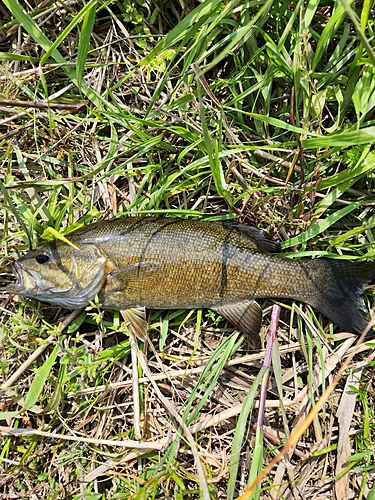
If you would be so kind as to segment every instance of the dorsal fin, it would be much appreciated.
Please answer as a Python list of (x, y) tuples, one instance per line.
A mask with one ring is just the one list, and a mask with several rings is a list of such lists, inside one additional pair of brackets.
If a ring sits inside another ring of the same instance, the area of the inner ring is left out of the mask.
[(235, 230), (251, 240), (255, 244), (258, 251), (268, 253), (276, 253), (281, 251), (280, 243), (272, 239), (269, 234), (253, 226), (249, 226), (235, 221), (224, 221), (222, 224), (224, 228)]

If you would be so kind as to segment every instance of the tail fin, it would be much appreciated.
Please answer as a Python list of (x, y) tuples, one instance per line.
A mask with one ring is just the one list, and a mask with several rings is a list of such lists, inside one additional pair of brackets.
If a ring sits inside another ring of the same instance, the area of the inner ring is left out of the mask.
[(331, 259), (319, 259), (310, 262), (321, 262), (325, 267), (325, 271), (327, 275), (326, 285), (319, 300), (314, 306), (324, 315), (337, 325), (346, 331), (354, 333), (361, 334), (366, 327), (370, 319), (369, 315), (360, 296), (366, 285), (375, 280), (375, 262), (354, 262)]

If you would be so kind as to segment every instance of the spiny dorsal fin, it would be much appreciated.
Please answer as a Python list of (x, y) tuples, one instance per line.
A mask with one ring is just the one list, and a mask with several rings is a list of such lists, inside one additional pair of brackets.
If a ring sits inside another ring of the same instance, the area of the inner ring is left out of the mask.
[(268, 253), (276, 253), (281, 251), (280, 243), (272, 239), (269, 234), (253, 226), (249, 226), (235, 221), (225, 221), (222, 223), (223, 227), (234, 230), (240, 233), (251, 240), (255, 244), (258, 251)]

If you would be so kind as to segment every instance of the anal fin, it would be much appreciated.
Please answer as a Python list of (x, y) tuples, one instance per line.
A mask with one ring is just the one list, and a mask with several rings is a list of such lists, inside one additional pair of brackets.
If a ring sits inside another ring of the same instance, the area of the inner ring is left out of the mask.
[(253, 335), (259, 335), (262, 318), (262, 311), (258, 303), (254, 300), (250, 300), (218, 307), (212, 308), (214, 310), (229, 321), (237, 328), (243, 332)]

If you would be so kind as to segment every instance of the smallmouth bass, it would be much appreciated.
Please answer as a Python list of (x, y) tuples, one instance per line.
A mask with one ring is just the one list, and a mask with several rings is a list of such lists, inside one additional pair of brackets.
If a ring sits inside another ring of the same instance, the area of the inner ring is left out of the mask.
[(75, 309), (85, 307), (98, 296), (102, 308), (130, 311), (145, 307), (154, 309), (207, 308), (214, 310), (244, 332), (258, 334), (261, 326), (262, 312), (255, 298), (283, 298), (294, 299), (311, 305), (344, 330), (361, 334), (369, 319), (360, 297), (365, 285), (375, 278), (375, 262), (354, 262), (331, 259), (294, 260), (278, 256), (279, 244), (256, 228), (232, 221), (214, 222), (168, 218), (130, 217), (95, 223), (72, 232), (66, 237), (79, 249), (60, 241), (51, 242), (27, 254), (14, 263), (13, 268), (17, 283), (8, 287), (9, 292), (33, 298), (58, 306)]

